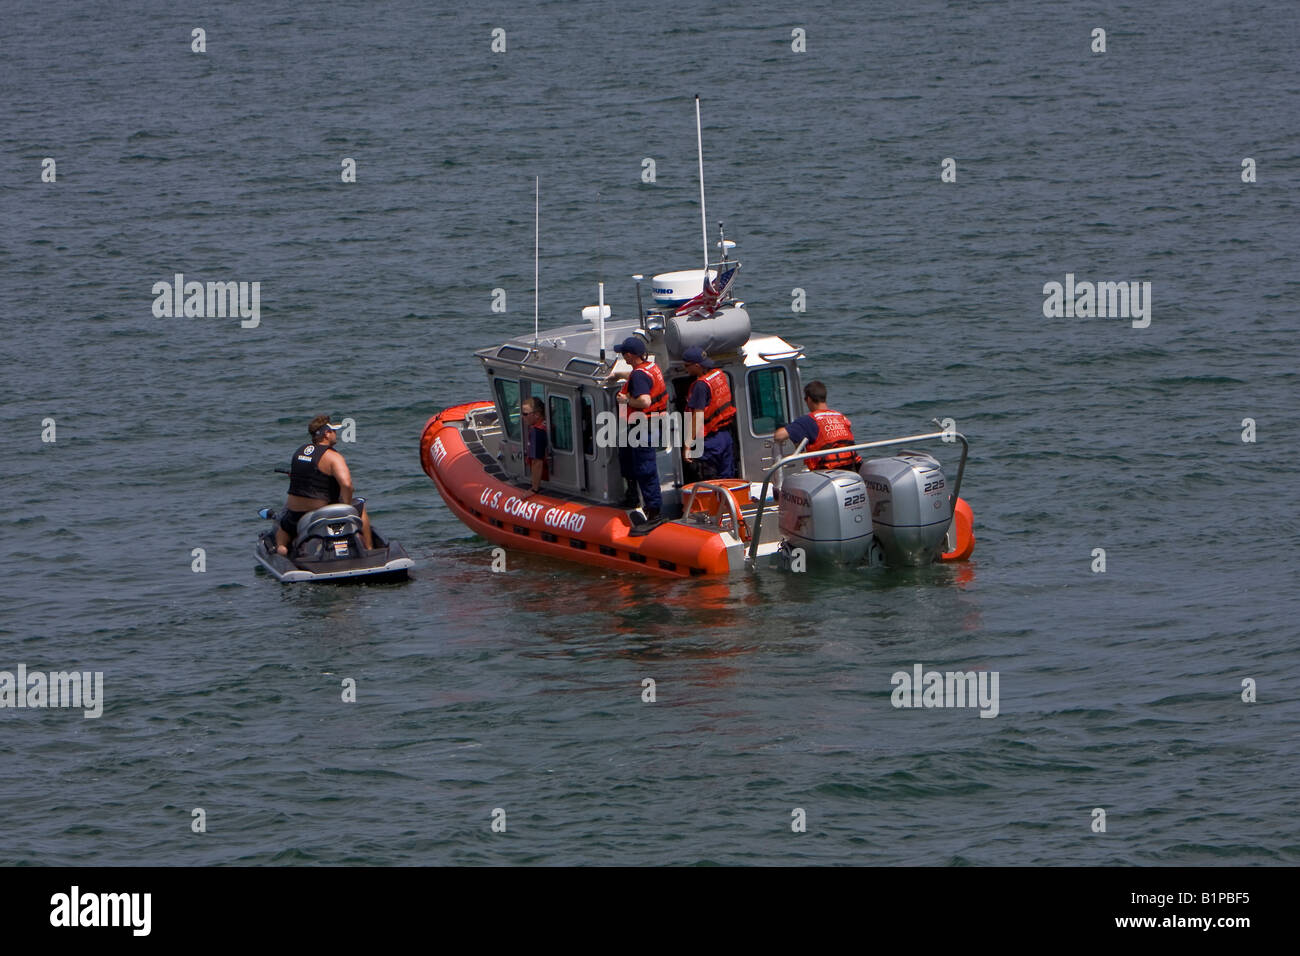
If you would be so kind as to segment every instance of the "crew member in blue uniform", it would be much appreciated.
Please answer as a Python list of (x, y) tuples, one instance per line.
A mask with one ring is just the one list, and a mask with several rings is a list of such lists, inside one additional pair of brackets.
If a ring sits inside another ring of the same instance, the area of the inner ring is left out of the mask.
[(699, 480), (735, 477), (732, 436), (729, 427), (735, 418), (736, 412), (726, 374), (699, 347), (689, 347), (682, 354), (685, 370), (695, 378), (689, 390), (686, 407), (687, 415), (685, 424), (686, 456), (690, 457), (691, 448), (695, 443), (696, 412), (701, 413), (703, 425), (703, 448), (699, 460)]
[[(805, 452), (829, 449), (855, 444), (851, 423), (847, 417), (827, 407), (827, 387), (819, 381), (812, 381), (804, 387), (805, 402), (810, 414), (798, 418), (774, 432), (773, 439), (778, 442), (790, 440), (797, 444), (806, 438), (808, 442)], [(829, 455), (804, 459), (808, 470), (831, 469), (857, 470), (863, 461), (856, 452), (833, 452)]]
[[(662, 371), (657, 365), (647, 360), (646, 344), (637, 336), (629, 336), (616, 348), (632, 370), (616, 397), (617, 401), (628, 408), (629, 428), (633, 427), (630, 417), (638, 413), (652, 416), (666, 412), (668, 405), (668, 392)], [(622, 505), (633, 509), (637, 502), (637, 491), (632, 488), (634, 482), (644, 504), (648, 522), (656, 522), (660, 516), (662, 501), (656, 462), (656, 449), (651, 442), (645, 441), (632, 448), (623, 443), (619, 449), (619, 459), (623, 477), (628, 487)]]

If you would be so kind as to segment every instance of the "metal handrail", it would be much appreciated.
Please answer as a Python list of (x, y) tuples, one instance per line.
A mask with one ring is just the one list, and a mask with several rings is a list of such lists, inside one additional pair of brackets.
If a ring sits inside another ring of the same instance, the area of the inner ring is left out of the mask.
[[(793, 450), (792, 455), (800, 454), (805, 448), (809, 441), (808, 437), (800, 440)], [(775, 483), (776, 491), (779, 493), (783, 484), (783, 476), (780, 483)], [(766, 501), (766, 488), (764, 488), (764, 493), (760, 500), (764, 505)]]
[(756, 516), (748, 558), (751, 563), (756, 559), (759, 535), (768, 489), (773, 475), (787, 465), (813, 457), (822, 457), (828, 454), (894, 446), (927, 440), (956, 438), (962, 445), (962, 454), (950, 499), (950, 504), (954, 510), (959, 493), (969, 448), (966, 438), (959, 432), (941, 431), (888, 440), (861, 443), (810, 452), (796, 453), (779, 460), (766, 471), (759, 500), (760, 507)]
[(737, 537), (741, 535), (742, 520), (740, 516), (738, 507), (731, 489), (712, 482), (693, 482), (683, 509), (683, 518), (688, 518), (698, 490), (708, 490), (718, 493), (718, 498), (727, 502)]

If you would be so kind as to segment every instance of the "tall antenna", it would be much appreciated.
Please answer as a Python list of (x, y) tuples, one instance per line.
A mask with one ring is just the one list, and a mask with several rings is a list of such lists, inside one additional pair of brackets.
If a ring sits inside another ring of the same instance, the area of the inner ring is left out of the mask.
[(695, 100), (697, 127), (697, 146), (699, 162), (699, 173), (704, 260), (705, 278), (706, 283), (709, 264), (709, 254), (707, 230), (707, 217), (705, 211), (702, 147), (702, 137), (700, 115), (700, 97), (696, 93)]
[(599, 281), (598, 286), (599, 293), (598, 306), (599, 341), (600, 349), (600, 359), (603, 364), (606, 360), (605, 317), (605, 310), (603, 290), (604, 290), (604, 283)]
[(535, 314), (534, 345), (537, 345), (539, 337), (539, 293), (538, 289), (539, 269), (539, 177), (535, 177), (535, 271), (534, 294), (534, 310)]

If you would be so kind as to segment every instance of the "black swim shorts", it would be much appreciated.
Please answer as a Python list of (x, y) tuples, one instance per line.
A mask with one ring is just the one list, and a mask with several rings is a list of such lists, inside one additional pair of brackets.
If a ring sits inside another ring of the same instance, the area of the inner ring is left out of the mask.
[(296, 536), (299, 520), (308, 512), (302, 511), (297, 511), (285, 510), (280, 518), (279, 525), (289, 536), (291, 540)]

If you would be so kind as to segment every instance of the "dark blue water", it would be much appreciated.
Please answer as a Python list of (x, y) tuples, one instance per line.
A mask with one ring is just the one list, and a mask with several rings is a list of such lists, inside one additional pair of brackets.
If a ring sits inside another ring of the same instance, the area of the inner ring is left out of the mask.
[[(1, 549), (0, 669), (103, 671), (105, 712), (0, 709), (2, 863), (541, 863), (1296, 864), (1297, 710), (1295, 469), (1300, 11), (1284, 1), (1254, 6), (971, 4), (713, 8), (642, 3), (434, 8), (419, 4), (13, 3), (0, 26), (0, 254), (5, 485), (13, 515)], [(798, 342), (861, 439), (914, 434), (949, 416), (973, 442), (963, 493), (975, 509), (978, 550), (967, 566), (664, 583), (518, 555), (493, 575), (489, 547), (452, 518), (418, 464), (417, 440), (428, 415), (489, 393), (472, 352), (531, 326), (533, 177), (541, 179), (542, 325), (570, 323), (603, 281), (618, 312), (635, 308), (629, 275), (695, 266), (700, 246), (692, 94), (703, 96), (708, 216), (741, 244), (741, 291), (759, 328)], [(254, 569), (255, 509), (282, 502), (281, 468), (315, 413), (354, 418), (357, 441), (342, 447), (377, 523), (420, 563), (403, 586), (284, 587)], [(1000, 673), (999, 714), (891, 707), (891, 674), (914, 666)], [(152, 286), (180, 272), (197, 280), (261, 281), (261, 319), (154, 317)], [(1114, 318), (1044, 318), (1044, 283), (1078, 280), (1152, 282), (1151, 326)], [(1093, 28), (1107, 30), (1107, 52), (1090, 52)], [(207, 53), (190, 52), (193, 28), (206, 30)], [(357, 182), (340, 182), (343, 158), (356, 159)], [(496, 287), (507, 289), (508, 312), (490, 311)]]

